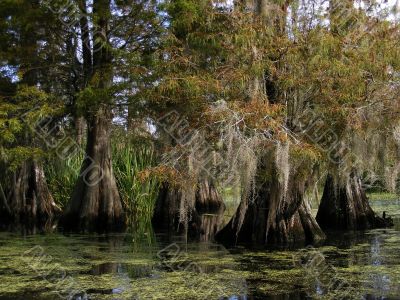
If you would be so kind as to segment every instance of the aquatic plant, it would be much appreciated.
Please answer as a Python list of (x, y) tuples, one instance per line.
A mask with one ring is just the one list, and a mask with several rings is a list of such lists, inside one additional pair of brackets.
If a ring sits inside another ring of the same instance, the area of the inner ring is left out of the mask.
[(128, 143), (126, 144), (116, 144), (113, 149), (114, 155), (114, 166), (119, 192), (126, 211), (128, 225), (135, 228), (135, 231), (144, 233), (148, 232), (149, 225), (151, 222), (156, 200), (160, 186), (159, 181), (154, 177), (150, 176), (143, 179), (141, 173), (155, 165), (155, 156), (153, 147), (150, 143), (145, 143), (140, 145)]
[(65, 159), (61, 159), (56, 156), (55, 158), (49, 159), (47, 163), (43, 166), (46, 174), (47, 183), (56, 203), (61, 207), (65, 207), (67, 204), (72, 194), (74, 185), (78, 178), (82, 161), (84, 156), (83, 152), (76, 152)]
[[(129, 144), (129, 139), (125, 136), (123, 140), (128, 145), (116, 143), (112, 150), (115, 157), (113, 166), (115, 170), (119, 192), (126, 210), (128, 224), (134, 226), (144, 236), (148, 237), (149, 229), (148, 223), (150, 224), (159, 187), (158, 181), (153, 176), (142, 180), (140, 173), (155, 165), (155, 160), (153, 147), (148, 142), (140, 145), (134, 144)], [(64, 159), (64, 160), (57, 158), (49, 160), (45, 166), (45, 170), (49, 187), (55, 199), (56, 203), (62, 207), (66, 206), (72, 194), (74, 185), (79, 176), (80, 169), (83, 158), (83, 152), (79, 152)]]

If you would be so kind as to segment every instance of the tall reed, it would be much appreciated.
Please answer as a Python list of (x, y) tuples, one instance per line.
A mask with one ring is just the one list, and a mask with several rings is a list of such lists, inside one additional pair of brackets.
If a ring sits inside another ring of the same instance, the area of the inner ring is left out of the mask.
[(150, 144), (146, 143), (140, 145), (127, 143), (123, 145), (119, 144), (114, 144), (113, 151), (113, 157), (114, 169), (120, 194), (126, 211), (129, 225), (134, 228), (135, 232), (143, 231), (143, 235), (147, 231), (151, 222), (160, 185), (157, 179), (153, 177), (147, 179), (143, 181), (140, 177), (140, 173), (155, 165), (155, 157), (153, 148)]
[(69, 156), (65, 159), (49, 159), (44, 167), (45, 170), (47, 183), (56, 203), (62, 208), (66, 206), (73, 193), (74, 186), (78, 178), (81, 166), (84, 156), (83, 152), (79, 152)]
[[(149, 230), (157, 196), (160, 186), (159, 182), (154, 176), (141, 181), (140, 173), (154, 166), (156, 162), (153, 146), (147, 142), (139, 143), (141, 144), (130, 142), (129, 138), (125, 136), (118, 136), (118, 138), (114, 138), (112, 143), (113, 151), (113, 166), (120, 195), (126, 212), (128, 225), (134, 232), (143, 237), (148, 238)], [(72, 194), (74, 186), (78, 178), (84, 154), (82, 152), (69, 157), (65, 160), (57, 159), (49, 159), (45, 166), (46, 177), (50, 189), (57, 204), (62, 207), (66, 206)]]

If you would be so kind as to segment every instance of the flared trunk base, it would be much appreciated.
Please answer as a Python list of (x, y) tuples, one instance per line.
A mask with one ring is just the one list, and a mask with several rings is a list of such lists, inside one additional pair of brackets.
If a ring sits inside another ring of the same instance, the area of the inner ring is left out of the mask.
[(34, 160), (28, 160), (22, 164), (20, 168), (13, 173), (11, 178), (10, 187), (7, 192), (1, 189), (2, 207), (0, 213), (2, 226), (12, 225), (18, 228), (20, 224), (27, 228), (37, 227), (40, 229), (50, 229), (61, 212), (61, 209), (56, 205), (47, 185), (42, 164)]
[(216, 236), (216, 240), (227, 245), (248, 244), (255, 246), (281, 246), (311, 243), (316, 243), (326, 238), (325, 235), (318, 225), (311, 213), (311, 209), (304, 200), (301, 192), (294, 187), (290, 191), (291, 197), (288, 197), (286, 201), (282, 201), (279, 187), (277, 183), (265, 184), (257, 193), (257, 197), (248, 203), (242, 202), (239, 207), (235, 215), (231, 220)]
[(88, 134), (86, 150), (86, 155), (81, 168), (80, 175), (77, 182), (69, 205), (61, 221), (61, 224), (64, 230), (71, 231), (89, 232), (118, 231), (124, 230), (125, 226), (125, 216), (117, 187), (116, 180), (113, 170), (111, 156), (110, 131), (112, 113), (104, 105), (88, 123)]
[(342, 183), (336, 181), (333, 177), (329, 175), (325, 183), (324, 191), (316, 218), (321, 228), (328, 230), (362, 230), (374, 228), (379, 228), (392, 226), (393, 222), (390, 218), (380, 217), (376, 215), (369, 204), (366, 194), (362, 186), (360, 178), (353, 172), (349, 177), (346, 182)]

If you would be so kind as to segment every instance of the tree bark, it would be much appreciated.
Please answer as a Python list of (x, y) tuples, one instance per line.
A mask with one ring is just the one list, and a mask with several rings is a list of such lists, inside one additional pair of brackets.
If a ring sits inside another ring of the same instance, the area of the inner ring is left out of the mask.
[(282, 193), (282, 189), (275, 173), (271, 180), (263, 184), (256, 190), (255, 194), (242, 201), (236, 213), (229, 223), (217, 234), (216, 239), (221, 242), (229, 245), (242, 244), (253, 244), (259, 246), (284, 245), (300, 243), (315, 243), (325, 238), (325, 236), (312, 215), (309, 207), (303, 197), (304, 193), (304, 185), (298, 183), (295, 178), (291, 178), (286, 197)]
[(78, 4), (80, 11), (84, 14), (80, 18), (80, 24), (79, 22), (81, 34), (82, 53), (83, 65), (83, 88), (87, 87), (93, 72), (92, 51), (90, 47), (91, 40), (90, 39), (90, 30), (89, 21), (87, 15), (87, 5), (86, 0), (78, 0)]
[(86, 156), (82, 165), (79, 178), (74, 190), (72, 198), (65, 214), (62, 223), (65, 229), (69, 229), (81, 231), (89, 231), (120, 230), (124, 228), (125, 222), (125, 218), (113, 170), (111, 156), (110, 129), (112, 114), (104, 107), (98, 111), (95, 118), (89, 123), (86, 152)]
[[(185, 234), (192, 240), (203, 241), (208, 241), (213, 240), (216, 233), (219, 230), (223, 220), (223, 214), (225, 210), (225, 206), (215, 186), (207, 180), (203, 180), (198, 183), (194, 200), (194, 203), (184, 204), (182, 200), (183, 194), (181, 190), (177, 188), (172, 188), (169, 184), (165, 183), (160, 191), (153, 218), (153, 226), (158, 230), (180, 235)], [(187, 216), (187, 224), (181, 219), (182, 213), (182, 209)]]
[[(83, 62), (81, 72), (80, 74), (82, 78), (81, 84), (75, 87), (75, 94), (77, 94), (81, 91), (88, 86), (90, 80), (93, 74), (93, 59), (92, 52), (90, 46), (90, 31), (89, 22), (87, 14), (87, 5), (86, 0), (78, 0), (77, 2), (79, 9), (82, 13), (80, 17), (79, 27), (81, 32), (80, 36), (80, 40), (82, 49), (82, 58)], [(74, 121), (76, 137), (77, 142), (79, 146), (83, 145), (85, 135), (86, 127), (86, 121), (82, 114), (78, 110), (77, 104), (75, 98), (74, 105)], [(75, 64), (79, 66), (79, 61), (76, 57), (78, 49), (76, 44), (73, 52), (74, 60)]]
[(195, 207), (198, 213), (216, 213), (220, 211), (224, 206), (223, 200), (217, 190), (214, 184), (207, 180), (203, 180), (199, 182), (198, 187), (196, 193), (196, 198)]
[(9, 207), (7, 202), (8, 202), (2, 185), (0, 183), (0, 191), (1, 207), (0, 205), (1, 210), (3, 210), (9, 215), (11, 215), (11, 211)]
[(76, 140), (78, 145), (81, 146), (83, 145), (86, 127), (86, 120), (81, 116), (75, 116), (75, 124)]
[[(113, 60), (109, 38), (111, 11), (111, 0), (94, 0), (93, 5), (93, 18), (95, 23), (92, 29), (93, 41), (93, 50), (88, 49), (90, 43), (85, 43), (86, 53), (84, 60), (85, 77), (91, 76), (92, 87), (99, 93), (95, 103), (86, 114), (87, 118), (87, 136), (86, 155), (81, 168), (80, 175), (75, 187), (70, 203), (62, 220), (62, 224), (66, 230), (90, 231), (119, 231), (125, 227), (125, 217), (112, 166), (111, 144), (110, 137), (113, 114), (112, 109), (112, 97), (109, 90), (113, 83)], [(83, 19), (82, 28), (88, 31), (87, 20)], [(80, 3), (81, 7), (85, 8), (85, 3)], [(90, 35), (86, 33), (88, 39)]]
[(22, 165), (18, 170), (13, 173), (10, 191), (11, 191), (10, 195), (7, 199), (3, 190), (1, 198), (6, 201), (5, 205), (7, 218), (1, 221), (10, 224), (20, 224), (28, 226), (37, 226), (40, 228), (49, 228), (55, 219), (55, 217), (61, 213), (61, 209), (56, 204), (48, 188), (42, 164), (40, 162), (33, 160), (28, 160), (22, 164)]
[(8, 203), (8, 200), (2, 185), (0, 182), (0, 200), (1, 198), (0, 205), (0, 219), (2, 223), (9, 223), (12, 217), (12, 213)]
[(156, 202), (154, 214), (152, 220), (153, 225), (155, 229), (168, 232), (171, 231), (179, 233), (180, 226), (180, 219), (179, 215), (180, 205), (180, 199), (182, 198), (181, 191), (177, 188), (172, 187), (167, 183), (163, 183), (161, 188)]
[(320, 226), (325, 229), (354, 230), (361, 230), (371, 228), (390, 226), (392, 220), (381, 218), (376, 216), (369, 204), (366, 194), (362, 186), (361, 180), (354, 170), (344, 183), (336, 179), (332, 176), (328, 175), (325, 185), (322, 198), (316, 218)]

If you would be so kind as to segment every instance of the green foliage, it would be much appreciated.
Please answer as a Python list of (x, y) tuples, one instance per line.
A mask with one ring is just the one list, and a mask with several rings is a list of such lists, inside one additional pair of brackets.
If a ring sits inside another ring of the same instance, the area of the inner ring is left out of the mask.
[(57, 205), (61, 207), (61, 208), (65, 208), (72, 195), (74, 186), (77, 180), (79, 175), (82, 162), (84, 156), (82, 152), (70, 156), (63, 160), (53, 157), (48, 159), (47, 163), (44, 166), (48, 186)]
[(202, 0), (198, 1), (194, 0), (172, 0), (167, 7), (167, 11), (171, 17), (171, 26), (175, 34), (179, 38), (185, 38), (187, 34), (198, 26), (202, 16), (200, 8), (206, 1)]
[(31, 87), (24, 85), (18, 87), (15, 95), (11, 97), (5, 97), (1, 98), (0, 107), (0, 149), (2, 149), (3, 154), (0, 159), (7, 164), (9, 168), (14, 169), (25, 160), (31, 158), (37, 158), (43, 156), (43, 148), (39, 146), (44, 143), (40, 136), (42, 128), (41, 127), (43, 120), (56, 114), (58, 110), (56, 103), (48, 94), (40, 90), (36, 87)]
[(113, 161), (114, 165), (114, 169), (120, 194), (122, 198), (128, 219), (129, 225), (137, 232), (148, 232), (148, 225), (150, 224), (159, 190), (160, 184), (156, 178), (152, 177), (143, 178), (140, 173), (145, 171), (155, 165), (155, 154), (152, 146), (145, 143), (141, 145), (130, 144), (129, 140), (125, 140), (126, 144), (116, 142), (113, 149), (114, 157)]
[[(136, 239), (152, 239), (151, 220), (160, 185), (157, 179), (153, 177), (145, 177), (141, 173), (156, 165), (154, 149), (149, 143), (144, 143), (140, 145), (132, 143), (126, 137), (121, 139), (120, 135), (114, 139), (113, 148), (113, 165), (121, 198), (122, 199), (130, 227), (136, 235)], [(45, 165), (45, 171), (48, 185), (57, 204), (62, 207), (66, 206), (72, 194), (74, 186), (78, 177), (83, 159), (83, 151), (71, 156), (64, 160), (56, 158), (50, 158)]]
[(78, 113), (82, 115), (89, 116), (95, 114), (100, 104), (104, 104), (105, 103), (110, 104), (112, 98), (112, 94), (109, 89), (104, 89), (96, 88), (89, 86), (78, 93), (77, 98), (77, 109)]

